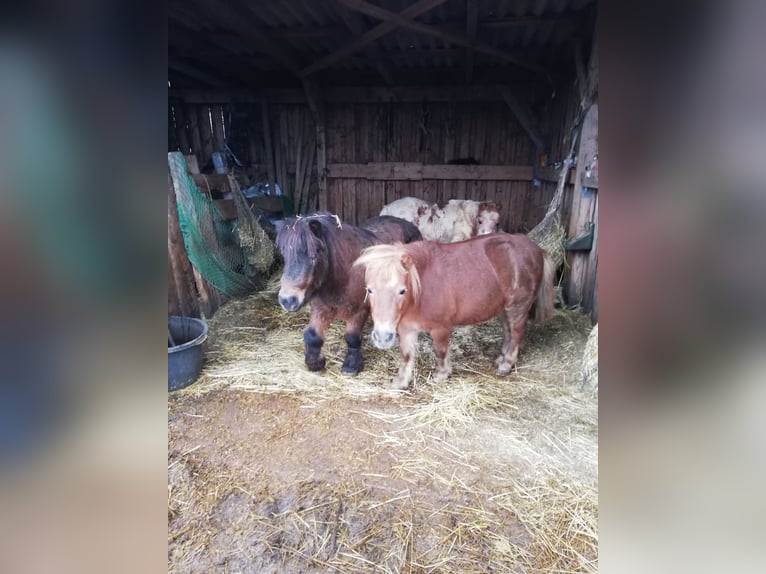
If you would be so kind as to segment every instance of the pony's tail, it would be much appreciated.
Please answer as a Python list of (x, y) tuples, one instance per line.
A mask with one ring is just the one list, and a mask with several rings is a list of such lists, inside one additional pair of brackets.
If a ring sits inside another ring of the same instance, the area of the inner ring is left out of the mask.
[(554, 286), (556, 267), (550, 255), (547, 251), (543, 251), (544, 263), (543, 274), (543, 278), (537, 292), (537, 297), (535, 307), (535, 322), (542, 322), (548, 319), (553, 315), (554, 307), (554, 296), (555, 286)]

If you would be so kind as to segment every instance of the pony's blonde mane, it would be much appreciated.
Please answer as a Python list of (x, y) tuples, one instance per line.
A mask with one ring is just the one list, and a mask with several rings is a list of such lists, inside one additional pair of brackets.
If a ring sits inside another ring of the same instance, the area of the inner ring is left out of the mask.
[(420, 279), (418, 271), (414, 263), (407, 269), (403, 263), (403, 257), (409, 255), (405, 247), (400, 243), (393, 244), (377, 245), (366, 248), (356, 260), (353, 265), (364, 265), (366, 272), (365, 277), (369, 278), (373, 276), (389, 276), (394, 272), (407, 275), (409, 279), (409, 288), (413, 301), (417, 301), (420, 293)]

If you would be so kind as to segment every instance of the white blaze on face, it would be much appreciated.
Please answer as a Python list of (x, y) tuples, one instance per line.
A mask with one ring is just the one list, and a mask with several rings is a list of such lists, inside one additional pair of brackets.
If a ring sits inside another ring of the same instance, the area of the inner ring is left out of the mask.
[(394, 344), (403, 298), (400, 293), (403, 288), (402, 278), (398, 274), (394, 273), (386, 277), (374, 277), (368, 283), (368, 296), (371, 307), (371, 314), (374, 324), (372, 335), (372, 342), (380, 348), (390, 348)]
[(483, 235), (493, 233), (496, 231), (499, 218), (499, 213), (491, 211), (483, 211), (479, 213), (477, 231), (477, 235)]

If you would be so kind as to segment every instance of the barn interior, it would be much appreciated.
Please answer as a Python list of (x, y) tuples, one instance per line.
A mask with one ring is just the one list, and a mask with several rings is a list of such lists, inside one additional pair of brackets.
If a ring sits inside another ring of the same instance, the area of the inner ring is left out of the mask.
[[(541, 222), (556, 192), (564, 164), (568, 166), (559, 213), (569, 247), (563, 272), (563, 297), (569, 306), (579, 305), (597, 321), (597, 236), (598, 172), (596, 143), (598, 70), (594, 46), (595, 3), (591, 0), (487, 1), (434, 0), (370, 2), (365, 0), (224, 2), (197, 0), (169, 3), (169, 150), (195, 157), (196, 185), (211, 193), (225, 217), (236, 217), (233, 200), (220, 198), (227, 185), (226, 177), (215, 173), (212, 154), (218, 152), (243, 189), (276, 190), (284, 197), (251, 200), (270, 215), (328, 210), (353, 225), (379, 213), (383, 205), (410, 195), (441, 205), (454, 198), (493, 201), (502, 204), (500, 226), (507, 233), (527, 233)], [(171, 252), (169, 306), (176, 315), (210, 316), (227, 295), (191, 274), (182, 253)]]
[[(203, 372), (198, 382), (169, 396), (168, 570), (180, 572), (439, 572), (598, 571), (597, 380), (584, 382), (585, 363), (594, 368), (593, 327), (598, 321), (598, 75), (595, 0), (170, 0), (168, 36), (168, 246), (168, 315), (204, 318), (211, 325)], [(216, 270), (239, 257), (196, 255), (189, 227), (206, 228), (186, 212), (183, 181), (211, 213), (210, 234), (256, 220), (267, 245), (274, 220), (322, 209), (355, 226), (398, 198), (415, 197), (444, 206), (452, 198), (500, 203), (500, 229), (510, 233), (528, 233), (558, 255), (559, 309), (550, 324), (530, 326), (517, 370), (507, 379), (494, 378), (491, 361), (501, 336), (498, 322), (457, 329), (450, 345), (456, 371), (446, 384), (434, 384), (430, 340), (422, 334), (414, 389), (403, 394), (386, 389), (398, 363), (398, 352), (382, 353), (365, 342), (366, 368), (357, 378), (342, 377), (342, 325), (333, 326), (327, 338), (328, 371), (308, 374), (303, 363), (303, 333), (308, 313), (287, 314), (276, 304), (279, 258), (267, 259), (265, 276), (239, 284), (241, 269)]]

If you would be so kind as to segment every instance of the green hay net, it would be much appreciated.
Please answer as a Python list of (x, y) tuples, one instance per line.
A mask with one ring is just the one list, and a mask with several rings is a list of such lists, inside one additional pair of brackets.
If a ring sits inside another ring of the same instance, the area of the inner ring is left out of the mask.
[(187, 171), (184, 156), (179, 152), (169, 152), (168, 161), (177, 202), (179, 222), (184, 243), (189, 259), (205, 280), (217, 289), (232, 297), (244, 296), (262, 288), (274, 262), (274, 245), (258, 223), (258, 219), (247, 207), (247, 203), (238, 188), (232, 190), (239, 217), (234, 221), (227, 220), (210, 198), (200, 193)]

